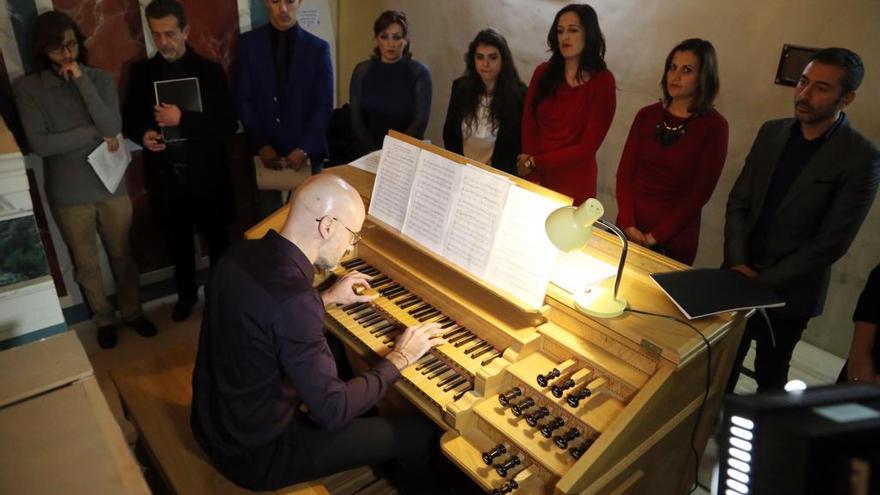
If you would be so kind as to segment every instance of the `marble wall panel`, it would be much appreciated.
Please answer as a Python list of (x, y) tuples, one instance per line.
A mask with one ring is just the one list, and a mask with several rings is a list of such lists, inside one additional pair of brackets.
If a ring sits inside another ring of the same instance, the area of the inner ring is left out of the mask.
[(112, 74), (119, 88), (124, 88), (129, 66), (135, 61), (145, 56), (142, 28), (137, 0), (53, 0), (55, 9), (71, 16), (77, 23), (86, 38), (85, 44), (89, 52), (89, 65), (107, 70)]
[(29, 46), (27, 31), (33, 18), (37, 16), (37, 7), (33, 0), (7, 0), (7, 8), (10, 22), (13, 30), (12, 34), (17, 44), (23, 66), (24, 72), (29, 72), (31, 64), (28, 52)]
[(191, 27), (188, 43), (201, 55), (219, 63), (229, 72), (236, 52), (239, 32), (239, 19), (238, 4), (236, 0), (213, 0), (209, 2), (202, 0), (180, 0), (186, 10), (188, 22)]

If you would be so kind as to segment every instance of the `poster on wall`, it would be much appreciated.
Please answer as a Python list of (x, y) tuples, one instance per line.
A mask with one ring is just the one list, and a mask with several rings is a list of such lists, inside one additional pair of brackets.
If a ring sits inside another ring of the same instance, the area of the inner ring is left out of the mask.
[(0, 259), (0, 290), (4, 287), (25, 282), (50, 274), (36, 222), (33, 216), (28, 215), (21, 217), (0, 221), (0, 251), (3, 255)]

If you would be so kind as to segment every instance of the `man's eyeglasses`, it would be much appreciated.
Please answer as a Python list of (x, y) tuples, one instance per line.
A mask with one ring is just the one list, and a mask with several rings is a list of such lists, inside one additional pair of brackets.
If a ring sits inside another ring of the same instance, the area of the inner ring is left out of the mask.
[[(359, 233), (354, 231), (348, 227), (336, 217), (329, 217), (334, 221), (336, 221), (346, 229), (351, 235), (350, 245), (354, 246), (360, 242), (362, 237)], [(324, 217), (315, 219), (317, 220), (315, 221), (320, 223)]]
[(48, 50), (48, 53), (53, 54), (62, 54), (66, 50), (71, 53), (73, 53), (78, 49), (79, 45), (78, 40), (70, 40), (54, 48)]

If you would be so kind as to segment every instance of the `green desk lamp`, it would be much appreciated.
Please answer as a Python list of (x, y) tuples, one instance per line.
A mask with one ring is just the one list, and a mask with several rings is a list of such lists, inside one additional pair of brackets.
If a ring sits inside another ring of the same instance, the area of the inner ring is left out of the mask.
[(568, 206), (557, 209), (548, 216), (545, 222), (545, 230), (550, 241), (561, 251), (572, 252), (581, 249), (587, 242), (592, 234), (592, 227), (594, 223), (615, 234), (622, 242), (622, 249), (612, 292), (604, 287), (592, 287), (574, 294), (574, 302), (577, 309), (591, 316), (602, 318), (610, 318), (618, 316), (627, 308), (627, 301), (617, 296), (628, 249), (628, 242), (626, 236), (617, 226), (601, 219), (605, 209), (597, 199), (590, 198), (578, 207)]

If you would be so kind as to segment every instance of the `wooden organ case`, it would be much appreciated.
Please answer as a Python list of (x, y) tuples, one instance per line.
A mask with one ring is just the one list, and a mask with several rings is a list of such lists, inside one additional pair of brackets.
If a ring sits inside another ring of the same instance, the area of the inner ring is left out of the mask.
[[(372, 290), (380, 295), (371, 303), (327, 308), (326, 325), (352, 351), (368, 360), (385, 354), (401, 329), (425, 321), (438, 321), (447, 328), (447, 342), (404, 370), (394, 388), (443, 429), (441, 450), (487, 492), (532, 494), (573, 493), (619, 494), (687, 494), (695, 478), (695, 467), (709, 437), (747, 316), (746, 312), (730, 313), (691, 322), (698, 331), (672, 319), (629, 312), (615, 319), (593, 319), (576, 310), (569, 294), (551, 284), (541, 312), (527, 312), (463, 271), (369, 216), (356, 252), (339, 267), (339, 274), (355, 269), (373, 275)], [(684, 265), (637, 246), (631, 247), (620, 290), (632, 309), (677, 317), (681, 314), (649, 278), (649, 273), (685, 269)], [(369, 204), (375, 175), (344, 165), (324, 171), (347, 179)], [(618, 239), (597, 230), (584, 251), (614, 265), (620, 248)], [(247, 238), (260, 238), (269, 228), (280, 229), (288, 212), (283, 208), (246, 233)], [(463, 164), (465, 158), (395, 133), (398, 137)], [(513, 177), (516, 184), (540, 192), (542, 188)]]

